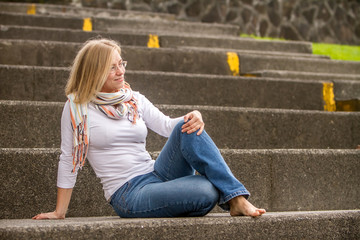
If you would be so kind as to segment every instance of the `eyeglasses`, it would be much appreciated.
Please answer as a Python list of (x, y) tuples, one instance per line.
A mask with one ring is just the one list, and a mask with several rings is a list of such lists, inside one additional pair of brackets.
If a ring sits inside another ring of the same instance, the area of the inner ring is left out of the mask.
[(125, 69), (127, 65), (127, 61), (124, 61), (120, 62), (120, 64), (115, 64), (110, 68), (110, 72), (114, 73), (115, 72), (122, 67)]

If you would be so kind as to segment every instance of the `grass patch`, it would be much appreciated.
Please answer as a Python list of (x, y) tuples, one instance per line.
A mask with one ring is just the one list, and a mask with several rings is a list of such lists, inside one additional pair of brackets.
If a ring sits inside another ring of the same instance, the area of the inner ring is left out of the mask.
[(252, 35), (246, 34), (240, 34), (240, 37), (244, 37), (251, 38), (259, 40), (268, 40), (285, 41), (285, 39), (281, 38), (277, 38), (263, 37), (259, 37), (255, 35), (251, 34)]
[(356, 46), (340, 45), (334, 44), (316, 43), (312, 43), (313, 54), (326, 55), (335, 60), (360, 61), (360, 46)]
[[(312, 43), (312, 46), (313, 54), (329, 56), (331, 59), (336, 60), (359, 61), (360, 61), (360, 46), (356, 46), (340, 45), (336, 44), (316, 43)], [(254, 35), (242, 34), (241, 33), (240, 37), (247, 37), (260, 40), (269, 40), (284, 41), (286, 40), (281, 38), (259, 37)]]

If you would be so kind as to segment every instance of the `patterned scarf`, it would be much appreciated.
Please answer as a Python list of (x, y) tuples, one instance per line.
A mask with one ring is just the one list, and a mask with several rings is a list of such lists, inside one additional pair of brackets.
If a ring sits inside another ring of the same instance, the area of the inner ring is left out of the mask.
[[(113, 93), (107, 93), (101, 92), (97, 93), (96, 98), (92, 102), (96, 105), (94, 106), (109, 118), (119, 120), (126, 116), (127, 116), (129, 121), (135, 124), (138, 117), (137, 100), (133, 97), (133, 93), (129, 85), (125, 84), (124, 88), (117, 92)], [(77, 165), (79, 165), (80, 169), (84, 166), (85, 160), (87, 156), (89, 140), (89, 131), (88, 127), (89, 125), (87, 104), (78, 104), (74, 103), (75, 95), (71, 93), (68, 97), (70, 105), (70, 112), (73, 131), (73, 168), (72, 172), (75, 172)]]

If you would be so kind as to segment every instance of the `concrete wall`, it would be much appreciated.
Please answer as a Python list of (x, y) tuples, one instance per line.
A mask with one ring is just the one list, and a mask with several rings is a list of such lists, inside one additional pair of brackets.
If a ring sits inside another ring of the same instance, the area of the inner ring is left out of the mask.
[(243, 34), (253, 34), (264, 37), (283, 38), (291, 40), (302, 40), (306, 41), (356, 45), (360, 44), (360, 0), (167, 0), (112, 0), (108, 1), (102, 0), (73, 0), (74, 4), (86, 6), (91, 6), (104, 7), (128, 10), (149, 11), (175, 14), (179, 19), (193, 21), (228, 23), (239, 25)]

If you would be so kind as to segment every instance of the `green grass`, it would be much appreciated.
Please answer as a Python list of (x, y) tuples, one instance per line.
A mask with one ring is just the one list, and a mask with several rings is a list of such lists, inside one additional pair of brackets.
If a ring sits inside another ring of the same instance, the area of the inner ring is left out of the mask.
[(333, 44), (317, 43), (313, 43), (312, 46), (313, 50), (313, 54), (326, 55), (335, 60), (343, 60), (356, 61), (360, 61), (360, 46), (355, 46), (341, 45)]
[(240, 34), (240, 37), (245, 37), (252, 38), (260, 40), (274, 40), (285, 41), (285, 39), (281, 38), (277, 38), (263, 37), (259, 37), (255, 35), (251, 34), (252, 35), (244, 34)]
[[(340, 45), (336, 44), (316, 43), (312, 43), (312, 46), (313, 54), (322, 55), (326, 55), (330, 57), (331, 59), (336, 60), (358, 61), (360, 61), (360, 46), (356, 46)], [(275, 40), (279, 41), (280, 40), (284, 41), (286, 39), (276, 38), (264, 37), (260, 37), (253, 35), (241, 34), (240, 37), (248, 37), (256, 39), (265, 40)]]

